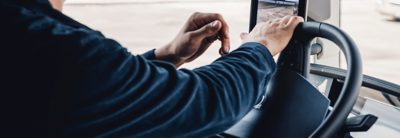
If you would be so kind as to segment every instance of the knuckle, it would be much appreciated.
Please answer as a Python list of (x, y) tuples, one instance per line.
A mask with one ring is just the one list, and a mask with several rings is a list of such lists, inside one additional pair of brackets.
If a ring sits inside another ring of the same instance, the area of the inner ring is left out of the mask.
[(200, 12), (195, 12), (191, 15), (196, 15), (200, 14)]
[(195, 33), (191, 32), (188, 32), (187, 35), (188, 39), (191, 40), (195, 37)]
[(212, 15), (218, 19), (221, 19), (222, 17), (222, 15), (218, 13), (215, 13)]
[(191, 16), (192, 17), (196, 17), (200, 15), (202, 13), (198, 12), (194, 12)]

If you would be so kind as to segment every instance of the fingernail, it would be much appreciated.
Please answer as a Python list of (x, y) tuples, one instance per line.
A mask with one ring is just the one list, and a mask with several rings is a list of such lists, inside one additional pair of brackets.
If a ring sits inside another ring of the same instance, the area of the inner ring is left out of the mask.
[(226, 47), (224, 49), (225, 54), (228, 54), (230, 49)]
[(211, 24), (211, 26), (215, 28), (216, 26), (217, 28), (218, 21), (216, 20), (217, 21), (213, 21)]

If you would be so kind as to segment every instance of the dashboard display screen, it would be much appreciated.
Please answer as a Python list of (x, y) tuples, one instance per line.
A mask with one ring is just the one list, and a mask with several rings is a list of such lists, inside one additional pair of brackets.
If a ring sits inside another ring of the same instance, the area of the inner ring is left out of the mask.
[(257, 17), (257, 23), (260, 22), (264, 22), (272, 20), (279, 18), (281, 18), (287, 15), (298, 15), (299, 4), (299, 0), (258, 0)]

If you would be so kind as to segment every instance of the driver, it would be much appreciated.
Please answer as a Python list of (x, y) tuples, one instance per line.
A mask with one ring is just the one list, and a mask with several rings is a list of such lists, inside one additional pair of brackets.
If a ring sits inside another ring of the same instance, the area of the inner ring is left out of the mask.
[[(273, 57), (282, 51), (288, 43), (297, 24), (303, 21), (302, 17), (291, 16), (257, 24), (252, 32), (240, 34), (243, 44), (237, 49), (229, 53), (229, 27), (221, 15), (214, 13), (193, 13), (176, 37), (164, 47), (150, 51), (142, 55), (132, 55), (117, 42), (55, 10), (62, 8), (62, 1), (57, 0), (17, 0), (0, 0), (1, 54), (0, 86), (1, 98), (1, 132), (3, 137), (86, 137), (101, 136), (112, 137), (119, 136), (142, 137), (204, 137), (224, 131), (242, 118), (263, 95), (268, 80), (275, 68)], [(209, 65), (192, 70), (176, 68), (183, 64), (193, 61), (203, 53), (211, 44), (217, 40), (222, 42), (220, 53), (225, 54)]]

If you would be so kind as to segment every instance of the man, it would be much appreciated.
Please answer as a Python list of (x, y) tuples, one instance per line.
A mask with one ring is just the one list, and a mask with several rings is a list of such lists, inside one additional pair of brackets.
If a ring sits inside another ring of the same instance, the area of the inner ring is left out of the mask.
[[(272, 57), (284, 49), (291, 37), (295, 26), (303, 20), (299, 17), (290, 17), (258, 24), (250, 34), (240, 34), (243, 42), (241, 47), (227, 54), (229, 50), (228, 26), (221, 15), (212, 13), (196, 13), (192, 15), (174, 40), (165, 47), (147, 52), (143, 55), (132, 55), (116, 41), (105, 37), (100, 33), (89, 28), (53, 9), (48, 0), (1, 0), (0, 5), (1, 49), (1, 81), (0, 92), (2, 93), (1, 134), (6, 137), (32, 136), (37, 137), (86, 137), (101, 136), (112, 137), (119, 136), (142, 137), (206, 137), (223, 131), (242, 118), (261, 97), (265, 90), (265, 86), (275, 67), (274, 61)], [(226, 54), (209, 65), (192, 70), (175, 68), (197, 58), (216, 40), (222, 41), (221, 53)], [(51, 1), (55, 8), (61, 8), (59, 0)]]

